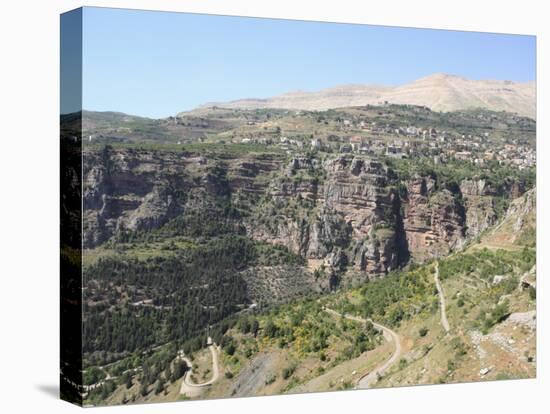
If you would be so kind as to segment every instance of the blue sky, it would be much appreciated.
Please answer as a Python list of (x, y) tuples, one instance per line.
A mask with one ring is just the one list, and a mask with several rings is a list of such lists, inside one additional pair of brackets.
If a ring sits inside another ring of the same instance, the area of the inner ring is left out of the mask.
[(525, 36), (296, 21), (200, 15), (98, 8), (85, 8), (83, 15), (83, 108), (91, 110), (112, 110), (152, 117), (165, 117), (207, 102), (253, 97), (267, 97), (293, 90), (314, 90), (351, 83), (398, 85), (438, 72), (454, 74), (473, 79), (496, 79), (522, 81), (535, 80), (536, 50), (535, 36)]

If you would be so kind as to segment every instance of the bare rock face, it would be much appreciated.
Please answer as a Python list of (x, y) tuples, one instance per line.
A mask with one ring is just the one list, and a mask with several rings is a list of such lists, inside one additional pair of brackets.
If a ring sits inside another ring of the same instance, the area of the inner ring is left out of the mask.
[(402, 243), (403, 239), (401, 220), (399, 208), (399, 200), (394, 190), (388, 188), (388, 171), (380, 162), (365, 159), (350, 157), (339, 157), (325, 162), (324, 167), (328, 174), (324, 187), (324, 203), (342, 216), (350, 229), (350, 239), (346, 246), (349, 250), (349, 262), (355, 269), (364, 271), (371, 275), (385, 273), (394, 268), (408, 259), (407, 247)]
[[(84, 247), (93, 247), (104, 242), (114, 235), (127, 230), (136, 231), (146, 231), (157, 228), (187, 209), (194, 198), (189, 196), (199, 189), (207, 195), (217, 196), (227, 194), (228, 186), (212, 173), (204, 163), (198, 165), (195, 160), (189, 160), (175, 153), (167, 153), (160, 156), (152, 152), (136, 150), (113, 150), (108, 148), (101, 151), (85, 151), (83, 158), (83, 189)], [(201, 176), (201, 181), (198, 185), (192, 181), (186, 171), (193, 164)]]
[(127, 225), (130, 230), (151, 229), (159, 227), (169, 218), (173, 217), (182, 209), (176, 203), (173, 196), (168, 188), (155, 186), (152, 191), (145, 196), (138, 208), (133, 211), (128, 218)]
[(507, 211), (503, 221), (511, 223), (513, 234), (519, 235), (530, 227), (535, 228), (536, 198), (536, 188), (534, 188), (512, 201)]
[(465, 242), (465, 214), (464, 209), (449, 190), (434, 191), (435, 181), (428, 177), (416, 177), (407, 184), (407, 198), (404, 204), (404, 227), (409, 250), (413, 258), (422, 260), (447, 254), (453, 249), (460, 248)]
[(495, 224), (497, 220), (497, 215), (494, 209), (494, 205), (492, 197), (465, 197), (466, 219), (466, 236), (473, 239)]
[(521, 196), (511, 201), (506, 212), (497, 225), (484, 234), (484, 240), (487, 244), (499, 247), (512, 245), (519, 243), (524, 246), (529, 245), (535, 246), (536, 242), (536, 187), (526, 192)]
[(516, 82), (497, 80), (471, 80), (456, 76), (441, 73), (437, 73), (403, 85), (392, 87), (376, 85), (343, 85), (314, 92), (296, 91), (264, 99), (245, 99), (227, 102), (212, 102), (204, 106), (220, 106), (226, 108), (246, 108), (250, 109), (265, 108), (277, 108), (315, 110), (324, 110), (333, 108), (369, 105), (375, 105), (385, 101), (392, 103), (425, 106), (435, 111), (451, 111), (475, 108), (485, 108), (497, 111), (515, 112), (536, 119), (536, 88), (535, 82)]
[(487, 183), (485, 179), (479, 179), (475, 180), (463, 180), (460, 184), (460, 190), (463, 196), (467, 197), (492, 195), (494, 192)]
[(400, 251), (397, 240), (398, 235), (394, 229), (389, 228), (375, 229), (374, 226), (365, 239), (357, 242), (353, 248), (353, 260), (356, 270), (364, 271), (372, 275), (387, 273), (405, 261), (405, 256), (408, 252)]
[(494, 206), (493, 197), (496, 191), (487, 184), (486, 180), (480, 179), (476, 180), (464, 180), (460, 185), (460, 189), (464, 202), (466, 213), (466, 235), (470, 238), (476, 237), (496, 223), (497, 215)]
[(332, 247), (345, 247), (349, 242), (352, 229), (350, 225), (340, 213), (336, 210), (324, 207), (321, 210), (316, 220), (309, 224), (308, 228), (309, 234), (307, 246), (303, 246), (307, 257), (316, 258), (323, 258), (333, 251)]
[[(271, 199), (275, 201), (274, 220), (265, 225), (255, 226), (251, 233), (257, 239), (286, 245), (291, 250), (311, 259), (325, 259), (326, 264), (336, 269), (349, 265), (370, 275), (384, 273), (398, 266), (408, 258), (400, 225), (399, 200), (394, 190), (387, 187), (387, 170), (381, 163), (351, 156), (342, 156), (326, 160), (322, 165), (303, 159), (293, 159), (285, 169), (287, 175), (272, 184)], [(299, 174), (305, 169), (310, 174), (296, 182), (291, 178)], [(306, 210), (288, 208), (304, 202), (310, 208)], [(322, 183), (318, 176), (323, 176)]]
[[(331, 156), (323, 159), (307, 156), (297, 156), (288, 160), (279, 155), (245, 155), (219, 160), (189, 155), (181, 152), (159, 152), (145, 150), (108, 148), (103, 150), (85, 150), (83, 160), (84, 248), (94, 247), (124, 232), (150, 231), (175, 222), (187, 225), (185, 218), (191, 217), (195, 227), (202, 227), (201, 217), (207, 217), (205, 226), (217, 227), (216, 216), (226, 209), (238, 211), (235, 225), (252, 239), (285, 246), (291, 251), (315, 263), (323, 263), (333, 275), (345, 270), (351, 280), (358, 281), (385, 274), (411, 260), (421, 261), (447, 254), (494, 225), (497, 218), (494, 205), (494, 197), (505, 192), (513, 196), (524, 191), (521, 185), (511, 181), (496, 189), (481, 179), (464, 181), (447, 189), (430, 176), (417, 176), (398, 183), (406, 185), (398, 191), (395, 173), (381, 162), (362, 156), (347, 155)], [(521, 217), (532, 217), (524, 212), (534, 210), (535, 192), (525, 194), (522, 202), (513, 202), (506, 217), (515, 231), (524, 227)], [(204, 213), (197, 222), (194, 212)]]
[[(386, 273), (413, 258), (417, 262), (447, 254), (452, 250), (461, 248), (468, 239), (475, 237), (496, 222), (496, 215), (493, 205), (494, 190), (483, 180), (465, 180), (455, 192), (445, 189), (437, 189), (435, 180), (430, 177), (415, 177), (406, 183), (406, 194), (400, 196), (389, 182), (389, 173), (386, 167), (379, 162), (360, 157), (346, 155), (327, 159), (320, 166), (307, 159), (293, 159), (284, 169), (285, 175), (271, 183), (268, 198), (274, 202), (275, 208), (267, 213), (266, 223), (257, 222), (249, 226), (249, 233), (256, 239), (285, 245), (294, 252), (311, 259), (324, 259), (327, 266), (337, 269), (345, 262), (348, 269), (364, 273), (366, 278)], [(306, 175), (297, 180), (293, 179), (305, 171), (317, 176)], [(323, 180), (317, 179), (322, 172)]]

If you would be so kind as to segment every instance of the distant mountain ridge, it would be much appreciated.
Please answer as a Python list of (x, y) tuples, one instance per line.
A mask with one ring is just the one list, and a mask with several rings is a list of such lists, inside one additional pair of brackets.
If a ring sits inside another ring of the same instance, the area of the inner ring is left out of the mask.
[(343, 107), (382, 104), (386, 102), (396, 104), (407, 104), (425, 106), (436, 111), (451, 111), (477, 108), (513, 112), (536, 119), (536, 86), (534, 81), (520, 82), (493, 80), (472, 80), (457, 76), (437, 73), (397, 87), (374, 85), (343, 85), (314, 92), (295, 91), (264, 99), (250, 98), (224, 102), (213, 102), (200, 106), (199, 109), (215, 106), (246, 109), (273, 108), (304, 110), (324, 110)]

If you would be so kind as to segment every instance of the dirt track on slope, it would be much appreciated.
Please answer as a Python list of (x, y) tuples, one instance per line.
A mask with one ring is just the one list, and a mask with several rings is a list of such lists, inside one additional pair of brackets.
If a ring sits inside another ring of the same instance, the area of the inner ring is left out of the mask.
[[(377, 381), (379, 376), (382, 376), (391, 366), (397, 362), (401, 355), (401, 340), (399, 336), (396, 332), (385, 326), (377, 323), (371, 320), (369, 320), (356, 316), (345, 314), (343, 316), (347, 319), (362, 323), (371, 322), (376, 329), (382, 332), (385, 339), (389, 342), (393, 342), (395, 345), (395, 349), (390, 358), (370, 372), (365, 374), (359, 381), (357, 388), (362, 389), (369, 388), (372, 383)], [(329, 308), (324, 308), (326, 312), (337, 316), (341, 316), (343, 315)]]
[(446, 303), (443, 290), (439, 280), (439, 265), (436, 261), (434, 278), (437, 290), (438, 290), (440, 307), (441, 311), (441, 323), (447, 334), (450, 330), (450, 326), (446, 314)]

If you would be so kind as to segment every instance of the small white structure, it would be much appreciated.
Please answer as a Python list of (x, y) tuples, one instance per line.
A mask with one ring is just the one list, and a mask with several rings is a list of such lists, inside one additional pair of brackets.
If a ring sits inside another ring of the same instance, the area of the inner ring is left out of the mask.
[(321, 143), (319, 139), (312, 139), (311, 142), (311, 147), (314, 149), (320, 149), (321, 147)]
[(495, 275), (493, 278), (492, 284), (496, 285), (497, 284), (501, 283), (502, 281), (506, 279), (506, 276), (500, 275)]

